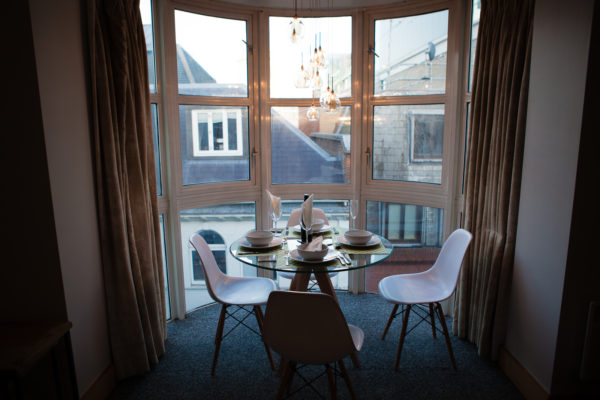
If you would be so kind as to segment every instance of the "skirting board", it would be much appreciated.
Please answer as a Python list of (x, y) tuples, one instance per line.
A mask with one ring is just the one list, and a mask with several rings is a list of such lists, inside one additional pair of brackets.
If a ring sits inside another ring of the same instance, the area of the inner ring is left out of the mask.
[(550, 398), (549, 394), (525, 368), (510, 352), (503, 347), (501, 347), (499, 351), (499, 365), (502, 370), (527, 400), (547, 400)]
[(81, 400), (106, 400), (116, 387), (117, 383), (116, 375), (114, 367), (111, 363), (98, 377), (86, 391), (81, 397)]

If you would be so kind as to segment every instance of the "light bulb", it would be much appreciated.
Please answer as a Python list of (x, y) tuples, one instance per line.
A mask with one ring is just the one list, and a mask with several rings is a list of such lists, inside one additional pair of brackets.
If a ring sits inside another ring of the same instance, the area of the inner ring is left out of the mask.
[(297, 75), (296, 78), (295, 86), (298, 88), (305, 88), (309, 86), (310, 81), (309, 76), (305, 70), (303, 65), (302, 65), (300, 70)]
[(322, 94), (319, 101), (320, 102), (320, 106), (326, 110), (328, 109), (328, 105), (330, 101), (331, 91), (330, 87), (328, 86), (326, 90)]
[(306, 114), (309, 121), (317, 121), (319, 118), (319, 110), (313, 105), (307, 110), (307, 114)]
[(302, 21), (298, 19), (298, 15), (295, 15), (289, 25), (290, 29), (290, 38), (292, 43), (295, 44), (299, 42), (299, 40), (303, 38), (304, 32), (304, 25)]
[(327, 67), (327, 63), (326, 58), (324, 52), (321, 47), (320, 45), (317, 52), (317, 56), (319, 68), (324, 69), (328, 68)]
[(312, 84), (313, 88), (317, 89), (321, 88), (322, 84), (322, 81), (320, 77), (319, 72), (317, 69), (314, 77), (312, 81)]

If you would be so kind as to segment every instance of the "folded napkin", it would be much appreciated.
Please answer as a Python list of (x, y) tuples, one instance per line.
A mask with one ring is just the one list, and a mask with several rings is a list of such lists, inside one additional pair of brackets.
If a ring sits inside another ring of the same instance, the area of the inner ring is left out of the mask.
[(303, 250), (308, 251), (320, 251), (322, 248), (323, 240), (323, 236), (319, 236), (307, 244), (306, 248)]
[(302, 221), (306, 221), (306, 226), (312, 225), (312, 212), (313, 194), (311, 194), (302, 204)]
[(267, 194), (268, 194), (272, 205), (272, 209), (275, 211), (275, 215), (280, 215), (281, 199), (280, 197), (276, 196), (275, 196), (268, 190), (266, 190)]

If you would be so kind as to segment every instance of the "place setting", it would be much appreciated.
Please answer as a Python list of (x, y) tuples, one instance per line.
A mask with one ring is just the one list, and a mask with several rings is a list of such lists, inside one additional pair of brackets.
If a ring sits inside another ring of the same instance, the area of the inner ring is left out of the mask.
[(328, 263), (337, 259), (343, 265), (347, 264), (341, 261), (339, 252), (323, 243), (323, 236), (319, 236), (308, 243), (303, 243), (299, 245), (294, 249), (290, 251), (289, 256), (292, 260), (302, 263), (319, 264)]
[(238, 255), (255, 255), (261, 253), (269, 252), (277, 248), (282, 245), (284, 238), (275, 236), (272, 231), (251, 230), (246, 233), (244, 237), (239, 243), (239, 248), (237, 252)]

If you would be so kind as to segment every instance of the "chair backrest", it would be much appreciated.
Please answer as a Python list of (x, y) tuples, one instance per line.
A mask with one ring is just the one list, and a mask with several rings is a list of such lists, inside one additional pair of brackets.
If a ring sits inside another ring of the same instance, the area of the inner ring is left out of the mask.
[(286, 291), (272, 291), (268, 300), (264, 319), (263, 338), (270, 347), (284, 358), (305, 364), (324, 364), (334, 362), (354, 352), (356, 349), (345, 318), (337, 302), (329, 295), (321, 293)]
[[(294, 209), (291, 213), (287, 223), (287, 227), (295, 226), (300, 224), (300, 218), (302, 210), (301, 208), (297, 208), (299, 209)], [(323, 219), (324, 224), (329, 224), (328, 220), (325, 213), (322, 209), (318, 208), (313, 208), (312, 213), (314, 219)]]
[(207, 287), (210, 295), (216, 302), (222, 302), (216, 293), (218, 293), (218, 289), (224, 284), (228, 277), (220, 270), (212, 252), (212, 251), (206, 241), (199, 234), (195, 233), (188, 239), (197, 252), (203, 269)]
[(443, 290), (444, 297), (449, 296), (452, 294), (456, 286), (463, 259), (472, 237), (471, 233), (463, 229), (457, 229), (446, 239), (439, 254), (433, 266), (426, 272), (433, 275), (440, 288)]

